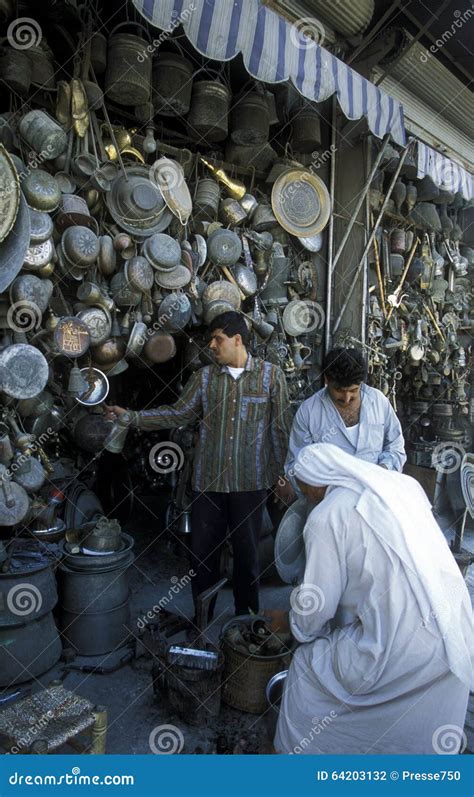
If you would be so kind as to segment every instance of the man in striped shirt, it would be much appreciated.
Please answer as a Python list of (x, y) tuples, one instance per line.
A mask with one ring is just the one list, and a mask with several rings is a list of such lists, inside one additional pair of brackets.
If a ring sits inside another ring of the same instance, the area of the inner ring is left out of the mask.
[(194, 597), (218, 581), (220, 552), (228, 531), (232, 542), (234, 560), (233, 585), (236, 615), (259, 609), (258, 592), (259, 572), (258, 551), (259, 535), (268, 489), (274, 487), (283, 471), (291, 425), (288, 394), (284, 373), (275, 365), (255, 358), (248, 353), (249, 332), (243, 316), (236, 312), (227, 312), (218, 316), (209, 327), (210, 339), (209, 348), (213, 353), (216, 364), (203, 367), (192, 375), (176, 403), (138, 412), (128, 411), (120, 407), (107, 407), (109, 419), (128, 412), (131, 425), (143, 430), (170, 429), (199, 422), (199, 437), (193, 463), (191, 522), (192, 566), (196, 573), (192, 583)]

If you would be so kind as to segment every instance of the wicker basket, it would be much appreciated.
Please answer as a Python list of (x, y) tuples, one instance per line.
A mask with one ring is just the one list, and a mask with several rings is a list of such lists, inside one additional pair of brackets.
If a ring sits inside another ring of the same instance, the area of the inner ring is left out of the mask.
[(225, 637), (226, 630), (245, 620), (253, 621), (266, 618), (254, 615), (250, 616), (245, 615), (231, 620), (223, 626), (221, 636), (221, 648), (223, 652), (225, 661), (222, 682), (222, 700), (228, 705), (239, 710), (255, 714), (264, 713), (268, 707), (266, 696), (266, 689), (268, 682), (273, 675), (288, 668), (291, 658), (291, 653), (280, 654), (273, 656), (261, 656), (241, 653)]

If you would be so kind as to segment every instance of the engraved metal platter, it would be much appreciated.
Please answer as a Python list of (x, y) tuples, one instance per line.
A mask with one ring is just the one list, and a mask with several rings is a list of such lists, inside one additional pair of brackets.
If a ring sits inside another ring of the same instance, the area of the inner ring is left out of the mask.
[(0, 143), (0, 241), (4, 240), (13, 228), (18, 212), (20, 204), (20, 187), (18, 174), (12, 159), (6, 149)]
[(33, 398), (43, 391), (48, 381), (49, 375), (49, 370), (47, 361), (43, 354), (36, 347), (26, 344), (13, 344), (5, 348), (0, 354), (0, 389), (9, 396), (19, 399)]
[(56, 347), (61, 354), (71, 358), (77, 358), (86, 353), (89, 348), (91, 342), (91, 338), (88, 327), (85, 321), (77, 317), (70, 317), (66, 316), (59, 319), (54, 332), (54, 339)]

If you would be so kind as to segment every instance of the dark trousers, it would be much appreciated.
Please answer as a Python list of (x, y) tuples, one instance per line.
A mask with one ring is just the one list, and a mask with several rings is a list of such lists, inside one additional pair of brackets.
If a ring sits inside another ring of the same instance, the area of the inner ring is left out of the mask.
[[(219, 580), (220, 574), (219, 568), (221, 548), (229, 531), (233, 552), (234, 563), (233, 570), (233, 588), (236, 614), (247, 614), (250, 608), (253, 612), (258, 612), (259, 560), (259, 540), (263, 509), (265, 505), (267, 490), (226, 493), (211, 492), (193, 493), (191, 535), (192, 567), (196, 574), (192, 580), (193, 597), (195, 604), (197, 595), (212, 586)], [(212, 617), (215, 603), (215, 598), (210, 606), (209, 617)]]

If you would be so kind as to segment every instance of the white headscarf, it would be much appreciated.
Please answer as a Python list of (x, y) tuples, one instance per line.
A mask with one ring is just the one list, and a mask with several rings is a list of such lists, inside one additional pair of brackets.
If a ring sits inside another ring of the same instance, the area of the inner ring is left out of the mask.
[(300, 451), (295, 462), (294, 473), (301, 481), (313, 486), (345, 487), (363, 496), (358, 505), (357, 510), (377, 536), (382, 545), (394, 551), (403, 564), (418, 603), (423, 620), (427, 625), (435, 619), (444, 642), (449, 669), (462, 681), (472, 687), (473, 679), (472, 646), (473, 637), (471, 600), (461, 573), (450, 551), (443, 533), (433, 517), (430, 505), (422, 488), (413, 478), (354, 457), (332, 444), (319, 444), (308, 445)]

